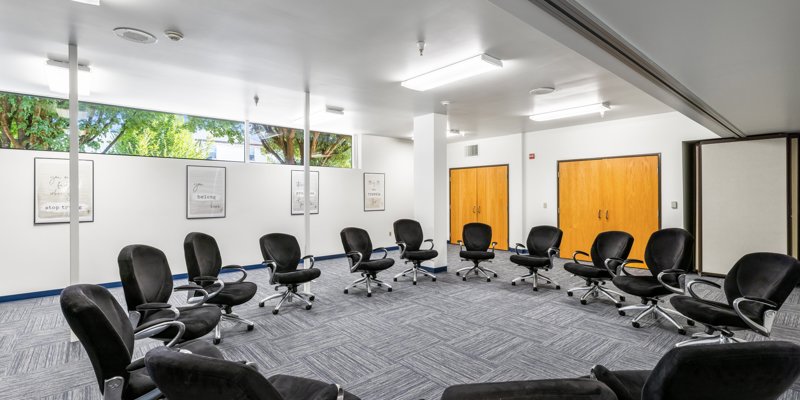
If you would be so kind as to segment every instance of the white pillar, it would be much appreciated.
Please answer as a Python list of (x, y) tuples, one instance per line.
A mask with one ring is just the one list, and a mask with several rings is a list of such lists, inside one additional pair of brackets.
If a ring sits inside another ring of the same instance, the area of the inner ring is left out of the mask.
[[(304, 118), (303, 148), (304, 194), (304, 256), (311, 254), (311, 226), (310, 203), (311, 180), (310, 177), (310, 160), (312, 155), (310, 153), (310, 93), (307, 89), (305, 93)], [(303, 291), (307, 293), (311, 291), (311, 283), (307, 282), (303, 284)], [(310, 267), (310, 262), (306, 259), (303, 264), (306, 269)], [(317, 195), (319, 199), (319, 193)]]
[(79, 152), (78, 107), (78, 64), (77, 45), (72, 43), (68, 45), (69, 69), (69, 119), (70, 143), (69, 147), (70, 205), (69, 233), (70, 247), (70, 277), (69, 281), (70, 285), (80, 283), (80, 270), (79, 266), (80, 260), (79, 231)]
[(437, 272), (447, 269), (447, 241), (449, 237), (449, 206), (448, 201), (449, 179), (447, 167), (447, 125), (446, 116), (441, 114), (427, 114), (414, 118), (414, 205), (415, 219), (420, 222), (426, 238), (432, 238), (439, 255), (433, 262)]

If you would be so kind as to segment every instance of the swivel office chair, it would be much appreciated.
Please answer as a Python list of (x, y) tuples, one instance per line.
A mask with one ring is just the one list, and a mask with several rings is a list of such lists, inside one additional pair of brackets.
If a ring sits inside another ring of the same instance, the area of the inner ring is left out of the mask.
[[(466, 281), (469, 274), (473, 271), (476, 275), (483, 274), (486, 278), (487, 282), (491, 282), (490, 272), (494, 277), (498, 276), (496, 272), (480, 265), (481, 262), (490, 262), (495, 256), (494, 250), (498, 242), (491, 241), (492, 235), (492, 230), (491, 226), (481, 223), (469, 223), (464, 225), (462, 232), (463, 241), (458, 239), (458, 243), (461, 247), (460, 252), (461, 261), (471, 261), (473, 266), (462, 268), (456, 271), (457, 276), (461, 275), (462, 271), (466, 271), (463, 275), (462, 280)], [(487, 251), (491, 247), (491, 251)]]
[[(344, 250), (347, 256), (350, 266), (350, 273), (360, 273), (362, 278), (353, 282), (344, 289), (344, 293), (347, 294), (351, 288), (363, 283), (367, 291), (367, 297), (371, 297), (372, 293), (371, 287), (373, 282), (379, 287), (386, 286), (388, 292), (392, 292), (392, 287), (384, 282), (377, 279), (377, 273), (392, 267), (394, 264), (394, 259), (388, 258), (388, 250), (382, 247), (373, 250), (371, 240), (368, 233), (364, 230), (359, 228), (349, 227), (342, 230), (340, 234)], [(383, 251), (383, 257), (375, 260), (371, 258), (372, 252)]]
[(742, 399), (751, 400), (777, 400), (800, 376), (800, 346), (787, 342), (770, 341), (740, 344), (708, 345), (673, 349), (663, 356), (652, 371), (611, 371), (600, 365), (591, 369), (591, 378), (557, 379), (530, 381), (482, 383), (451, 386), (444, 391), (441, 400), (497, 400), (506, 399), (527, 400), (676, 400)]
[[(723, 287), (716, 283), (705, 279), (693, 279), (685, 285), (689, 296), (675, 296), (670, 299), (672, 306), (683, 315), (706, 326), (706, 333), (693, 334), (693, 338), (676, 344), (680, 346), (708, 343), (742, 343), (742, 339), (734, 337), (734, 332), (740, 330), (751, 330), (765, 337), (770, 336), (774, 320), (778, 310), (800, 280), (800, 262), (791, 256), (773, 253), (752, 253), (744, 256), (735, 264), (725, 278)], [(723, 289), (728, 303), (723, 303), (704, 299), (695, 292), (695, 287), (701, 284)]]
[[(286, 302), (291, 302), (296, 298), (306, 304), (305, 309), (309, 311), (316, 296), (312, 293), (298, 291), (298, 286), (316, 279), (321, 275), (321, 271), (314, 267), (314, 258), (312, 254), (301, 258), (301, 253), (299, 245), (295, 237), (287, 234), (279, 233), (273, 233), (262, 236), (259, 241), (260, 246), (265, 265), (270, 269), (270, 285), (275, 285), (275, 289), (286, 288), (283, 292), (266, 297), (259, 302), (259, 307), (264, 307), (265, 303), (274, 298), (281, 298), (271, 313), (278, 314), (281, 306)], [(309, 259), (311, 264), (308, 269), (298, 269), (300, 261)]]
[[(434, 244), (432, 239), (428, 239), (424, 240), (423, 232), (421, 226), (417, 221), (409, 219), (401, 219), (394, 222), (393, 226), (396, 239), (401, 252), (400, 256), (407, 263), (412, 263), (412, 267), (394, 276), (394, 282), (399, 278), (411, 272), (413, 285), (417, 285), (417, 277), (418, 273), (428, 276), (435, 282), (437, 277), (433, 274), (421, 268), (421, 263), (438, 257), (438, 252), (434, 249)], [(427, 242), (432, 246), (428, 249), (420, 249), (421, 245)]]
[[(540, 269), (547, 271), (551, 269), (553, 264), (553, 259), (559, 255), (559, 248), (564, 233), (558, 228), (550, 226), (538, 226), (531, 229), (527, 238), (527, 247), (518, 242), (515, 247), (515, 254), (509, 258), (512, 263), (528, 268), (529, 274), (514, 278), (510, 283), (515, 286), (517, 281), (525, 281), (525, 279), (532, 279), (533, 291), (538, 291), (538, 281), (540, 278), (551, 284), (555, 285), (555, 289), (560, 289), (560, 285), (548, 277), (539, 273)], [(520, 254), (519, 248), (527, 249), (528, 255)]]
[[(613, 278), (608, 268), (617, 268), (619, 262), (614, 260), (626, 259), (630, 252), (634, 239), (629, 233), (618, 231), (607, 231), (599, 234), (595, 239), (591, 248), (591, 255), (581, 251), (575, 251), (572, 257), (573, 262), (565, 264), (565, 270), (586, 280), (586, 286), (568, 289), (567, 295), (572, 297), (575, 292), (586, 292), (580, 299), (581, 304), (587, 304), (587, 300), (590, 296), (597, 297), (600, 293), (611, 300), (618, 308), (622, 306), (621, 301), (626, 301), (623, 294), (601, 286)], [(591, 257), (592, 264), (586, 264), (579, 262), (576, 258), (578, 254)], [(613, 295), (619, 296), (618, 302)], [(613, 260), (609, 263), (605, 262), (609, 259)]]
[[(618, 265), (616, 269), (609, 267), (609, 272), (614, 276), (612, 283), (624, 292), (641, 298), (642, 304), (623, 307), (619, 309), (619, 314), (625, 316), (627, 311), (642, 310), (639, 314), (632, 319), (631, 323), (634, 328), (640, 328), (639, 321), (644, 317), (651, 314), (662, 317), (677, 328), (679, 334), (686, 334), (685, 328), (672, 317), (686, 318), (681, 314), (670, 309), (663, 308), (658, 304), (662, 297), (675, 293), (683, 294), (683, 284), (686, 273), (691, 272), (694, 253), (694, 238), (688, 231), (678, 228), (669, 228), (654, 232), (650, 237), (646, 246), (644, 258), (649, 271), (651, 275), (636, 275), (629, 273), (626, 267), (631, 264), (640, 264), (644, 261), (632, 259), (625, 260), (615, 259), (609, 259), (605, 261), (610, 267), (613, 262)], [(693, 325), (693, 321), (689, 319), (688, 324)]]
[[(216, 293), (213, 297), (209, 297), (205, 303), (217, 305), (223, 310), (222, 319), (245, 324), (248, 331), (254, 329), (254, 323), (239, 316), (232, 311), (233, 307), (246, 303), (254, 297), (258, 289), (256, 283), (244, 281), (248, 274), (241, 266), (235, 265), (223, 266), (220, 252), (216, 241), (212, 236), (197, 232), (192, 232), (187, 235), (184, 241), (184, 251), (189, 281), (201, 285), (206, 292)], [(222, 281), (219, 277), (220, 272), (233, 271), (242, 273), (238, 280), (231, 282)], [(221, 324), (217, 324), (214, 334), (214, 339), (217, 344), (221, 341)], [(214, 283), (218, 280), (222, 282), (219, 286)], [(192, 293), (187, 293), (190, 298)]]
[[(145, 305), (156, 304), (168, 304), (173, 291), (173, 278), (165, 254), (159, 249), (145, 245), (129, 245), (122, 249), (118, 257), (118, 262), (121, 280), (131, 323), (136, 327), (164, 318), (173, 318), (173, 311), (167, 309), (149, 308)], [(221, 318), (221, 309), (215, 305), (206, 305), (205, 301), (219, 293), (219, 291), (210, 294), (197, 284), (191, 283), (174, 287), (175, 291), (192, 292), (199, 295), (188, 299), (188, 306), (175, 308), (181, 313), (176, 319), (186, 325), (182, 340), (188, 341), (202, 337), (215, 329)], [(169, 339), (175, 336), (177, 329), (169, 328), (153, 337), (159, 339)], [(221, 281), (217, 281), (218, 288), (222, 285)]]
[[(144, 359), (132, 360), (135, 340), (152, 337), (170, 328), (174, 329), (175, 335), (169, 340), (168, 347), (174, 346), (180, 340), (185, 328), (183, 324), (173, 318), (180, 312), (169, 304), (139, 306), (141, 310), (161, 308), (170, 312), (173, 317), (155, 320), (134, 329), (124, 310), (108, 290), (98, 285), (79, 284), (67, 287), (61, 292), (60, 303), (63, 314), (71, 330), (78, 338), (86, 351), (92, 364), (100, 390), (105, 400), (152, 399), (160, 398), (161, 394), (145, 370)], [(212, 357), (221, 358), (221, 354), (217, 349), (205, 342), (195, 341), (176, 346), (187, 351)]]
[(146, 368), (162, 393), (170, 400), (212, 400), (225, 399), (248, 400), (359, 400), (359, 398), (343, 390), (339, 385), (326, 383), (311, 379), (284, 375), (275, 375), (267, 379), (257, 371), (255, 365), (175, 351), (163, 347), (149, 351), (145, 357)]

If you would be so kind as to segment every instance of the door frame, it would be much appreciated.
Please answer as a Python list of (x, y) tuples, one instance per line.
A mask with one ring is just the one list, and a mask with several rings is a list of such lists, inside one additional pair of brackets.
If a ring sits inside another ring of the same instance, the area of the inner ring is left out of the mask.
[[(506, 226), (507, 224), (506, 236), (510, 242), (507, 245), (509, 251), (511, 250), (510, 241), (510, 182), (509, 178), (510, 172), (510, 164), (506, 163), (507, 164), (497, 164), (448, 168), (448, 223), (452, 215), (452, 201), (451, 197), (452, 189), (451, 172), (454, 170), (499, 167), (506, 166), (506, 186), (507, 192)], [(452, 244), (451, 238), (452, 232), (448, 231), (448, 243)]]

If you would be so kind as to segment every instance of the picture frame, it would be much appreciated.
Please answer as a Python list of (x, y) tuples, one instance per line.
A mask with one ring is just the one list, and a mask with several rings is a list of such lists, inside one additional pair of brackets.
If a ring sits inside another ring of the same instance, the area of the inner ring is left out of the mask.
[[(34, 198), (33, 205), (34, 209), (33, 218), (34, 225), (70, 223), (70, 190), (69, 159), (63, 158), (45, 158), (35, 157), (34, 162)], [(94, 222), (94, 160), (79, 160), (79, 222)]]
[(363, 173), (363, 186), (364, 210), (365, 212), (376, 211), (385, 211), (385, 173)]
[[(304, 196), (305, 192), (304, 175), (304, 170), (291, 170), (290, 192), (291, 198), (291, 215), (303, 215), (305, 211), (304, 204), (305, 200)], [(310, 178), (311, 182), (310, 189), (310, 214), (319, 214), (319, 171), (310, 171)]]
[(186, 219), (201, 219), (222, 218), (226, 218), (227, 198), (227, 174), (226, 167), (191, 165), (186, 165)]

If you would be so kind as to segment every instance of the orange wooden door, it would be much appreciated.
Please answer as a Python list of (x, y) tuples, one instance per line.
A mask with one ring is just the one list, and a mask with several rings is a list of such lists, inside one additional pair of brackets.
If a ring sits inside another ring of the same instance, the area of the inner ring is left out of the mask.
[(604, 230), (616, 230), (628, 232), (634, 237), (634, 245), (628, 258), (643, 260), (646, 244), (651, 234), (659, 229), (659, 156), (648, 156), (626, 157), (604, 159), (600, 182), (603, 197), (602, 204), (602, 218), (604, 225)]
[(508, 166), (494, 166), (477, 168), (477, 204), (478, 222), (482, 222), (492, 227), (492, 241), (497, 242), (496, 248), (502, 250), (508, 250), (509, 246), (508, 235)]
[(476, 169), (470, 168), (450, 170), (450, 242), (455, 244), (458, 240), (462, 240), (462, 231), (464, 224), (477, 221), (477, 174)]
[(603, 229), (603, 211), (601, 207), (602, 199), (600, 180), (603, 164), (603, 160), (564, 161), (558, 164), (558, 180), (559, 188), (558, 201), (559, 225), (563, 232), (563, 237), (561, 245), (561, 257), (569, 258), (577, 249), (588, 253), (595, 238)]

